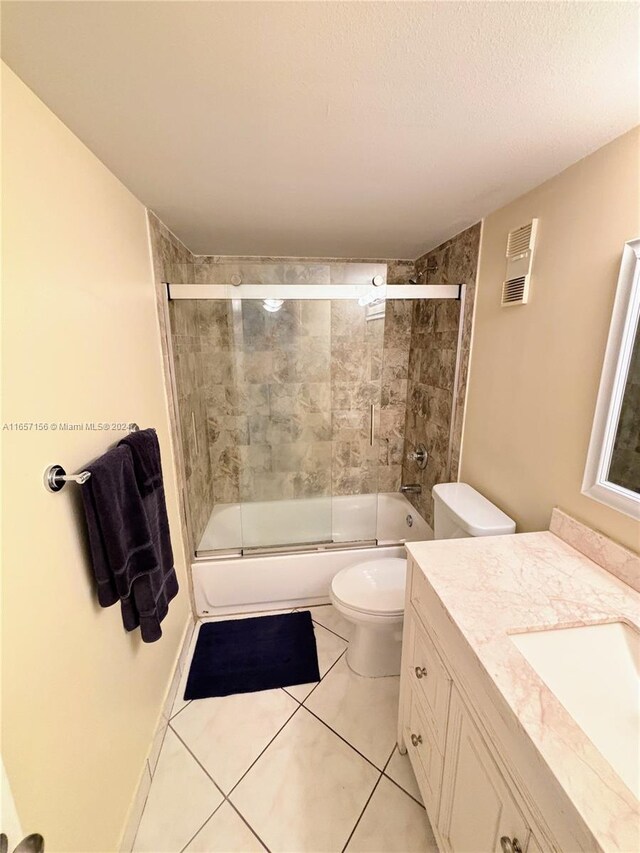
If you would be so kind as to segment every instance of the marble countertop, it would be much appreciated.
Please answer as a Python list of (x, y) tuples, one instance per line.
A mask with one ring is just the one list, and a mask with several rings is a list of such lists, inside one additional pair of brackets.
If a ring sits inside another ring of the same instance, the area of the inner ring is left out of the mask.
[[(605, 850), (635, 851), (640, 849), (640, 803), (511, 641), (510, 634), (555, 627), (568, 627), (624, 620), (640, 628), (640, 593), (608, 571), (550, 531), (494, 537), (436, 541), (406, 544), (409, 552), (421, 568), (430, 586), (546, 763), (574, 805), (599, 845)], [(580, 544), (572, 518), (556, 516), (555, 531), (563, 535), (562, 519), (572, 523), (573, 544)], [(626, 550), (626, 573), (634, 566), (640, 576), (640, 559)], [(610, 542), (614, 555), (619, 557), (620, 547)], [(594, 558), (600, 561), (604, 550), (601, 546)]]

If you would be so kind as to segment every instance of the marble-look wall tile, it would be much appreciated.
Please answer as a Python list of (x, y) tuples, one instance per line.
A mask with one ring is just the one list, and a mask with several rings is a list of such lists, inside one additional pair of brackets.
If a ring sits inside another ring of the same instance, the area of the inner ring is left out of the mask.
[(415, 260), (389, 260), (387, 263), (387, 284), (407, 284), (410, 280), (415, 278), (416, 274)]
[[(466, 287), (461, 331), (459, 331), (461, 302), (451, 300), (426, 300), (414, 304), (409, 360), (404, 454), (402, 483), (419, 483), (422, 487), (421, 494), (408, 496), (429, 524), (433, 525), (433, 504), (431, 492), (436, 482), (457, 481), (468, 370), (472, 320), (481, 227), (478, 223), (415, 261), (419, 282), (449, 284), (465, 283)], [(427, 467), (423, 471), (406, 457), (423, 443), (429, 455)]]
[[(157, 290), (164, 363), (171, 401), (170, 416), (174, 445), (184, 451), (177, 455), (176, 462), (178, 477), (189, 507), (190, 527), (183, 526), (183, 538), (194, 550), (207, 522), (214, 503), (213, 483), (209, 461), (207, 431), (206, 399), (203, 391), (204, 381), (199, 354), (201, 346), (198, 305), (194, 302), (169, 303), (169, 329), (165, 328), (165, 303), (164, 282), (187, 283), (193, 281), (195, 270), (194, 255), (150, 212), (148, 213), (154, 275)], [(166, 345), (171, 338), (171, 346)]]
[[(384, 320), (367, 319), (367, 309), (352, 302), (328, 301), (287, 301), (279, 312), (267, 313), (260, 302), (243, 302), (240, 309), (223, 300), (182, 301), (171, 303), (174, 360), (188, 498), (194, 531), (198, 539), (215, 503), (369, 492), (400, 488), (411, 329), (411, 304), (403, 301), (388, 301)], [(366, 283), (378, 274), (393, 283), (405, 283), (416, 274), (413, 261), (186, 256), (170, 241), (160, 248), (165, 279), (180, 283), (230, 283), (233, 275), (248, 283)], [(370, 447), (370, 405), (375, 405), (376, 442)]]

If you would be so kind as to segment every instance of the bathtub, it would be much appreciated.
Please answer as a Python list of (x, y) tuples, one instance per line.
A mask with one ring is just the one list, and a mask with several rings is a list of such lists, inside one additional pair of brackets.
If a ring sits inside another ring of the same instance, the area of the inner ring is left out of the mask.
[[(216, 542), (218, 548), (249, 547), (318, 542), (314, 550), (295, 553), (222, 557), (198, 557), (191, 566), (197, 615), (202, 616), (328, 603), (331, 578), (341, 569), (374, 556), (404, 556), (404, 541), (421, 541), (433, 538), (432, 530), (404, 496), (398, 493), (382, 493), (378, 495), (341, 496), (330, 498), (330, 516), (327, 498), (221, 505), (212, 514), (203, 542)], [(370, 547), (351, 547), (366, 539), (371, 541)], [(253, 534), (248, 536), (249, 526), (246, 521), (254, 522)], [(328, 520), (332, 520), (333, 536), (329, 533)]]

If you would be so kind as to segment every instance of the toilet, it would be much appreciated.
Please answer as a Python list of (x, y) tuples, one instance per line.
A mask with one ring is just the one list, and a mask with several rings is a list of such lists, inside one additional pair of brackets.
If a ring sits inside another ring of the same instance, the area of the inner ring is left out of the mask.
[[(347, 664), (357, 674), (367, 677), (380, 677), (400, 674), (401, 649), (405, 594), (406, 558), (374, 557), (346, 568), (337, 573), (332, 580), (330, 596), (335, 609), (356, 628), (347, 651)], [(443, 483), (433, 487), (434, 511), (434, 539), (441, 539), (515, 534), (515, 522), (469, 485), (464, 483)]]

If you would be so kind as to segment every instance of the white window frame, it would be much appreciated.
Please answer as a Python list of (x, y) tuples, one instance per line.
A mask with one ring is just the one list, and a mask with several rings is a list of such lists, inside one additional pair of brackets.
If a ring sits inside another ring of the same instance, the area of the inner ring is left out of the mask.
[(582, 489), (582, 493), (595, 500), (634, 518), (640, 519), (640, 495), (630, 490), (610, 482), (608, 476), (633, 347), (640, 317), (640, 238), (625, 243), (597, 400)]

